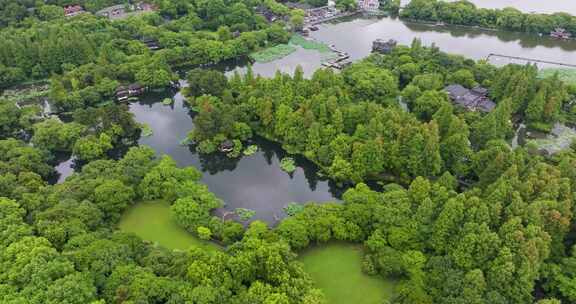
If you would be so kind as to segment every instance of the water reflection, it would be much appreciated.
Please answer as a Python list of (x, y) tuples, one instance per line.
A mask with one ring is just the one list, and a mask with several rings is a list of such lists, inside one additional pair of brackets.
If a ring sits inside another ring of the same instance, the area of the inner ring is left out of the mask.
[[(290, 202), (325, 201), (339, 198), (344, 190), (326, 179), (319, 176), (316, 167), (302, 158), (296, 158), (298, 169), (290, 175), (280, 170), (279, 161), (286, 155), (279, 145), (262, 139), (254, 140), (261, 150), (254, 155), (232, 160), (221, 154), (198, 155), (192, 147), (179, 145), (193, 126), (192, 115), (184, 105), (183, 96), (179, 93), (152, 93), (146, 95), (141, 101), (130, 105), (130, 109), (138, 122), (147, 123), (155, 134), (140, 139), (139, 144), (151, 146), (159, 155), (168, 154), (181, 166), (194, 166), (204, 172), (203, 180), (211, 190), (226, 202), (229, 209), (242, 207), (257, 210), (256, 218), (271, 222), (283, 215), (282, 208)], [(407, 23), (391, 18), (376, 19), (351, 17), (340, 22), (321, 25), (319, 31), (311, 33), (314, 38), (327, 44), (334, 44), (336, 48), (348, 53), (354, 61), (370, 55), (372, 41), (378, 38), (392, 38), (408, 46), (414, 38), (420, 38), (427, 45), (434, 44), (444, 51), (477, 59), (486, 58), (491, 52), (553, 61), (576, 62), (576, 41), (561, 41), (520, 33), (496, 32), (464, 27), (443, 27), (414, 23)], [(306, 76), (310, 76), (321, 64), (321, 54), (312, 50), (299, 49), (293, 54), (271, 63), (253, 65), (254, 73), (271, 78), (278, 70), (291, 73), (300, 64)], [(228, 74), (234, 71), (246, 71), (248, 60), (235, 60), (216, 66)], [(56, 168), (61, 174), (59, 182), (74, 171), (74, 161), (60, 162)], [(174, 97), (175, 102), (169, 106), (160, 103), (166, 97)], [(508, 64), (504, 59), (495, 64)]]
[[(396, 18), (387, 17), (378, 19), (350, 17), (339, 22), (324, 24), (320, 26), (320, 30), (310, 35), (316, 39), (328, 44), (333, 44), (338, 48), (350, 54), (352, 59), (358, 60), (367, 56), (371, 53), (372, 42), (379, 38), (398, 40), (400, 44), (410, 45), (414, 38), (420, 38), (425, 45), (434, 44), (447, 53), (457, 54), (478, 60), (487, 58), (489, 54), (493, 53), (559, 62), (570, 63), (576, 62), (576, 40), (557, 40), (532, 34), (485, 30), (470, 27), (448, 26), (438, 26), (420, 23), (404, 22)], [(511, 63), (507, 60), (494, 60), (493, 64), (502, 65)]]
[[(467, 0), (473, 3), (478, 7), (483, 8), (500, 9), (508, 7), (513, 7), (526, 13), (546, 13), (565, 12), (576, 16), (576, 2), (572, 0), (556, 0), (552, 1), (534, 0)], [(409, 0), (402, 0), (403, 5), (410, 2)], [(453, 2), (458, 0), (446, 0), (449, 2)]]
[(302, 158), (296, 158), (297, 170), (290, 174), (280, 170), (279, 162), (286, 154), (279, 145), (261, 138), (255, 139), (254, 144), (258, 145), (259, 151), (251, 156), (246, 156), (236, 159), (231, 159), (220, 153), (206, 155), (196, 153), (193, 146), (185, 146), (178, 144), (193, 127), (192, 114), (184, 105), (184, 101), (180, 92), (174, 96), (175, 103), (169, 107), (160, 102), (166, 95), (156, 93), (148, 95), (139, 102), (130, 105), (130, 109), (138, 122), (148, 124), (154, 131), (153, 136), (141, 138), (139, 144), (151, 146), (159, 155), (164, 154), (170, 155), (180, 166), (195, 166), (204, 173), (202, 181), (219, 197), (226, 203), (226, 209), (245, 208), (257, 211), (255, 218), (272, 223), (284, 216), (283, 207), (292, 202), (304, 203), (310, 201), (324, 202), (337, 200), (344, 190), (328, 180), (319, 176), (316, 166)]
[(414, 32), (427, 32), (431, 31), (441, 33), (448, 33), (455, 38), (467, 38), (472, 39), (481, 38), (484, 36), (497, 38), (501, 42), (517, 42), (523, 48), (535, 48), (539, 46), (550, 48), (560, 48), (566, 51), (572, 51), (576, 50), (576, 43), (572, 40), (565, 40), (555, 39), (548, 36), (540, 36), (536, 34), (491, 30), (474, 27), (447, 25), (439, 26), (428, 24), (408, 22), (404, 22), (407, 28)]
[(303, 49), (297, 45), (295, 52), (275, 61), (266, 63), (260, 63), (256, 62), (252, 64), (247, 59), (228, 61), (212, 67), (223, 72), (229, 76), (236, 72), (242, 74), (246, 73), (249, 65), (251, 64), (254, 74), (260, 75), (264, 77), (273, 77), (278, 72), (292, 74), (298, 66), (302, 67), (303, 71), (305, 77), (310, 77), (317, 69), (322, 67), (321, 64), (323, 57), (319, 51)]
[(64, 182), (66, 178), (72, 175), (77, 167), (76, 163), (76, 159), (66, 152), (62, 154), (57, 154), (52, 162), (55, 164), (54, 170), (55, 168), (55, 174), (49, 178), (48, 182), (51, 184), (60, 183)]

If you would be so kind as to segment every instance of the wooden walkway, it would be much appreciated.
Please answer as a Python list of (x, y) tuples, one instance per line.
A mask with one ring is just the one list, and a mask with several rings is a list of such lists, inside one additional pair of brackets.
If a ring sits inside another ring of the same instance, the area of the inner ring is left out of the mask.
[(488, 60), (492, 57), (507, 58), (505, 59), (523, 60), (529, 62), (542, 63), (556, 65), (574, 68), (576, 68), (576, 64), (564, 63), (560, 62), (556, 62), (544, 60), (536, 59), (521, 57), (505, 55), (490, 53), (486, 59)]
[(328, 17), (322, 18), (321, 19), (306, 23), (304, 26), (305, 27), (309, 26), (313, 26), (317, 25), (333, 20), (350, 16), (357, 14), (359, 13), (357, 12), (345, 12), (339, 14)]

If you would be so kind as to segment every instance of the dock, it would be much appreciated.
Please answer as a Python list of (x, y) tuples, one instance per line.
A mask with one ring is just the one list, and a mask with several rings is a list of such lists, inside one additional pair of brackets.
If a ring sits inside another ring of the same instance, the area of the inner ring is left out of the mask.
[(568, 67), (572, 68), (576, 68), (576, 64), (565, 63), (561, 62), (557, 62), (545, 60), (537, 59), (522, 57), (506, 55), (491, 53), (487, 56), (486, 60), (488, 60), (492, 57), (504, 58), (506, 59), (517, 60), (521, 60), (529, 62), (541, 63), (555, 65)]
[(338, 50), (334, 45), (330, 45), (328, 46), (333, 53), (337, 54), (336, 58), (326, 62), (322, 63), (322, 66), (339, 70), (343, 69), (352, 63), (349, 59), (350, 59), (350, 55), (344, 51)]
[(309, 25), (313, 25), (311, 26), (317, 25), (333, 20), (340, 18), (351, 16), (359, 13), (357, 12), (345, 12), (335, 15), (323, 18), (310, 22)]

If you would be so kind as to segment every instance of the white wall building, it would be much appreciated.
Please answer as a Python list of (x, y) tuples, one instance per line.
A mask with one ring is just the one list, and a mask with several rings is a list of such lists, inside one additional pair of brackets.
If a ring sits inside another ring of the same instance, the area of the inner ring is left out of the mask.
[(370, 11), (377, 11), (379, 10), (380, 4), (379, 0), (358, 0), (357, 5), (359, 10)]

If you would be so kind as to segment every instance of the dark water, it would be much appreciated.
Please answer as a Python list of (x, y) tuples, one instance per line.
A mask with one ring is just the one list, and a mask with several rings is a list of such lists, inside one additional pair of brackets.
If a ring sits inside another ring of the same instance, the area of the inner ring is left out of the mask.
[(203, 181), (209, 188), (213, 192), (226, 203), (226, 209), (231, 210), (237, 208), (248, 208), (256, 211), (255, 219), (261, 219), (273, 224), (276, 219), (284, 216), (283, 207), (291, 202), (304, 203), (310, 201), (316, 201), (320, 202), (334, 200), (341, 195), (342, 189), (337, 187), (332, 183), (324, 179), (320, 179), (317, 174), (317, 168), (312, 164), (302, 159), (297, 159), (298, 168), (292, 175), (280, 170), (279, 162), (286, 154), (277, 144), (258, 138), (254, 143), (258, 145), (259, 150), (256, 154), (235, 159), (231, 159), (220, 153), (216, 153), (209, 155), (199, 155), (191, 147), (178, 144), (193, 127), (192, 118), (187, 108), (183, 104), (182, 96), (178, 94), (174, 97), (175, 103), (171, 106), (164, 105), (160, 102), (165, 96), (158, 94), (150, 94), (140, 102), (131, 104), (130, 109), (138, 122), (148, 124), (154, 131), (153, 136), (141, 138), (140, 144), (149, 146), (156, 150), (159, 155), (165, 154), (169, 155), (181, 166), (194, 166), (203, 172)]
[[(547, 1), (543, 0), (467, 0), (473, 3), (478, 7), (483, 8), (496, 8), (501, 9), (507, 7), (513, 7), (521, 11), (528, 13), (534, 12), (537, 13), (546, 13), (565, 12), (576, 16), (576, 1), (572, 0), (551, 0)], [(410, 0), (401, 0), (404, 5), (410, 2)], [(448, 0), (452, 2), (457, 0)]]
[[(152, 127), (154, 135), (140, 140), (140, 144), (152, 146), (159, 154), (168, 154), (182, 166), (192, 165), (204, 172), (203, 180), (211, 190), (226, 202), (228, 209), (245, 208), (257, 210), (256, 218), (272, 222), (283, 215), (282, 207), (291, 202), (324, 201), (336, 199), (342, 191), (331, 182), (318, 178), (315, 166), (302, 159), (297, 159), (299, 167), (292, 175), (280, 170), (279, 161), (285, 154), (278, 145), (264, 140), (257, 140), (260, 151), (254, 155), (237, 159), (230, 159), (223, 155), (197, 155), (192, 148), (178, 144), (193, 127), (191, 115), (184, 106), (180, 95), (176, 95), (174, 106), (165, 106), (161, 102), (165, 96), (159, 94), (150, 94), (137, 103), (131, 105), (131, 110), (138, 122), (146, 123)], [(374, 19), (350, 18), (340, 22), (321, 25), (319, 31), (311, 33), (314, 38), (327, 44), (334, 44), (337, 49), (347, 52), (356, 61), (370, 54), (372, 41), (378, 38), (392, 38), (409, 45), (414, 38), (420, 38), (426, 46), (434, 43), (444, 51), (476, 59), (486, 58), (491, 52), (509, 55), (572, 63), (576, 63), (576, 41), (561, 41), (529, 34), (485, 31), (466, 27), (442, 27), (404, 22), (391, 18)], [(254, 73), (270, 77), (278, 71), (291, 72), (299, 65), (303, 66), (306, 76), (321, 66), (321, 55), (315, 51), (300, 50), (284, 58), (271, 63), (253, 65)], [(218, 67), (228, 73), (245, 71), (247, 63), (242, 60)], [(61, 174), (59, 182), (73, 172), (72, 161), (62, 163), (56, 168)], [(508, 64), (508, 60), (494, 60), (494, 64)]]

